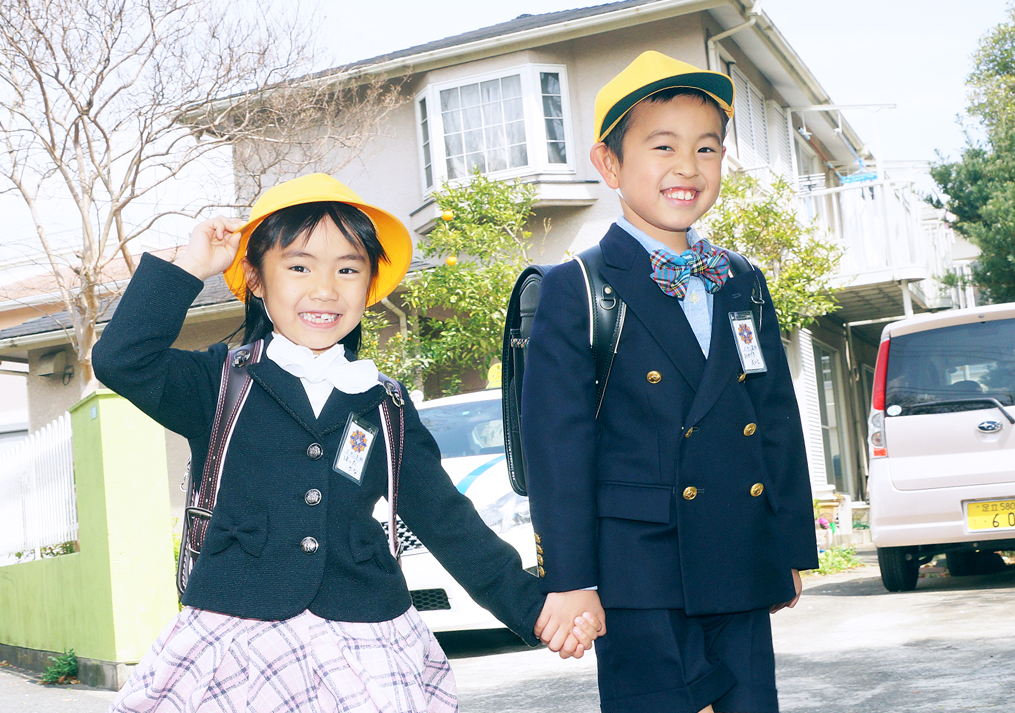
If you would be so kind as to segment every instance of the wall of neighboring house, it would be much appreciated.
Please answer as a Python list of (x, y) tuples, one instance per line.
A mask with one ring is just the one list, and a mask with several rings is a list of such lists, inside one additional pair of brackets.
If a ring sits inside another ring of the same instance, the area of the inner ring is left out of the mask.
[[(26, 395), (25, 403), (31, 402), (30, 430), (34, 431), (47, 424), (69, 409), (81, 399), (81, 382), (78, 368), (65, 385), (60, 377), (38, 375), (38, 366), (41, 358), (60, 349), (46, 348), (30, 352), (29, 361), (30, 373), (23, 383)], [(241, 319), (237, 311), (232, 316), (215, 318), (204, 321), (191, 320), (186, 323), (174, 347), (189, 350), (206, 349), (209, 345), (223, 340), (238, 327)], [(166, 436), (167, 463), (169, 476), (168, 487), (173, 517), (182, 517), (185, 495), (180, 488), (189, 458), (189, 447), (185, 439), (167, 430)]]
[[(26, 437), (29, 431), (28, 401), (26, 383), (27, 376), (21, 376), (0, 374), (0, 453)], [(22, 365), (3, 362), (3, 368), (13, 371)]]

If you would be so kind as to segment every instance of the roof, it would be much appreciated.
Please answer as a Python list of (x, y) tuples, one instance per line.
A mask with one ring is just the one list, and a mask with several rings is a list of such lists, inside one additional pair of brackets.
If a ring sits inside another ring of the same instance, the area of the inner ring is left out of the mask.
[(393, 62), (402, 59), (515, 34), (545, 27), (598, 16), (640, 6), (658, 4), (661, 0), (621, 0), (623, 1), (534, 15), (530, 14), (522, 14), (512, 20), (370, 58), (356, 61), (337, 70), (327, 70), (318, 76), (326, 76), (338, 72), (345, 73), (377, 64)]
[[(74, 328), (69, 311), (63, 311), (29, 320), (19, 325), (0, 330), (0, 348), (15, 345), (18, 339), (51, 332)], [(204, 306), (214, 305), (237, 300), (226, 286), (221, 274), (207, 280), (204, 287), (192, 305), (191, 309)], [(103, 301), (103, 315), (97, 320), (97, 324), (105, 324), (110, 320), (120, 300), (120, 295), (110, 300)], [(11, 344), (4, 344), (12, 339)]]

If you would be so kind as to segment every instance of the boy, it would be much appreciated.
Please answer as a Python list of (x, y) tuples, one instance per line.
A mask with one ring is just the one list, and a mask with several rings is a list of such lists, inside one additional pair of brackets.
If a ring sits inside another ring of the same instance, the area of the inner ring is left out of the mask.
[[(718, 197), (726, 126), (733, 113), (733, 86), (728, 76), (698, 69), (655, 52), (645, 52), (600, 91), (596, 101), (596, 138), (590, 157), (607, 185), (619, 193), (623, 214), (602, 239), (603, 277), (628, 307), (602, 406), (597, 417), (587, 291), (579, 266), (572, 260), (545, 275), (529, 344), (523, 387), (522, 434), (542, 587), (549, 597), (536, 631), (590, 611), (605, 617), (607, 633), (596, 642), (602, 711), (646, 713), (765, 713), (778, 711), (769, 613), (796, 603), (801, 590), (799, 570), (817, 567), (811, 497), (799, 414), (775, 313), (760, 271), (728, 276), (729, 256), (697, 236), (692, 227)], [(752, 287), (760, 283), (763, 306), (758, 325), (751, 313)]]

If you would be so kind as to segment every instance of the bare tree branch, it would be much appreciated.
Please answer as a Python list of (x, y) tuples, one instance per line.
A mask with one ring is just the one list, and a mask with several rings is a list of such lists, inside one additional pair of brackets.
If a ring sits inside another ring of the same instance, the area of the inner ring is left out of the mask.
[[(400, 79), (348, 79), (340, 70), (312, 76), (317, 24), (284, 5), (263, 0), (243, 0), (226, 6), (213, 0), (6, 0), (0, 19), (0, 130), (7, 156), (0, 155), (0, 192), (20, 196), (34, 221), (38, 243), (73, 323), (72, 341), (82, 367), (86, 392), (95, 386), (89, 358), (105, 297), (104, 270), (121, 255), (132, 272), (129, 244), (169, 215), (198, 215), (211, 207), (248, 206), (268, 182), (312, 170), (333, 173), (357, 158), (368, 140), (382, 131), (386, 115), (404, 100)], [(221, 196), (210, 190), (185, 205), (159, 205), (161, 193), (194, 168), (225, 157), (228, 166)], [(74, 251), (72, 282), (61, 268), (66, 245), (51, 237), (65, 231), (70, 219), (80, 240)], [(43, 208), (59, 198), (61, 216)]]

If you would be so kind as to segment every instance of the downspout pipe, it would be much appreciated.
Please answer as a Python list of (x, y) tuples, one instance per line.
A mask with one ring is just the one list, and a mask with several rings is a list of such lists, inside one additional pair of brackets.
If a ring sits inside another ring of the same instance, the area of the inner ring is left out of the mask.
[(399, 323), (399, 328), (403, 339), (407, 339), (407, 317), (406, 313), (391, 302), (388, 297), (384, 297), (380, 301), (384, 306), (398, 317)]
[(714, 71), (722, 71), (719, 67), (718, 42), (756, 24), (757, 18), (761, 11), (760, 5), (760, 1), (754, 3), (753, 7), (748, 12), (749, 16), (745, 22), (730, 29), (720, 33), (712, 37), (707, 40), (707, 53), (708, 69)]

